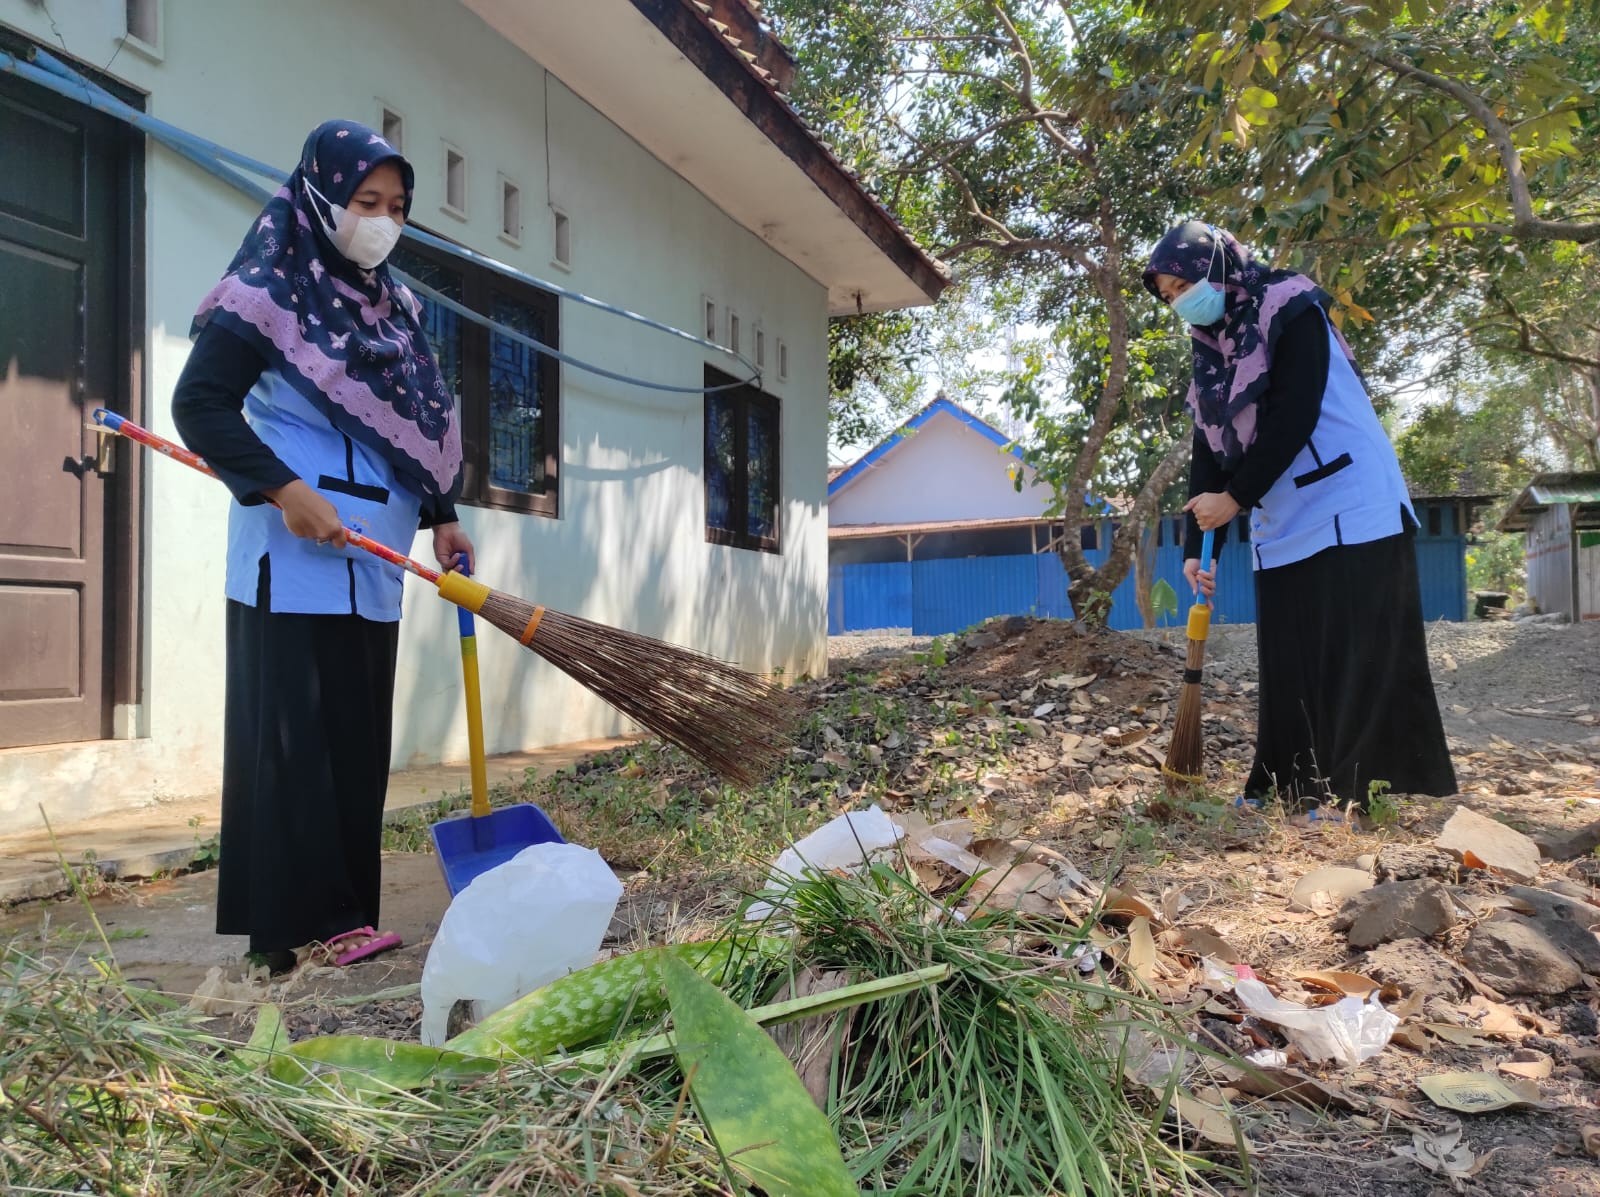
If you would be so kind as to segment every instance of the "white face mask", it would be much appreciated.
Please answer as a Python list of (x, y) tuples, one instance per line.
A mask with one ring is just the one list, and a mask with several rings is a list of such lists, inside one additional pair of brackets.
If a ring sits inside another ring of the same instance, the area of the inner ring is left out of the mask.
[(402, 225), (387, 217), (361, 216), (328, 200), (307, 181), (305, 185), (308, 192), (327, 205), (332, 219), (332, 224), (312, 205), (325, 232), (335, 247), (343, 256), (362, 269), (371, 270), (387, 259), (402, 234)]

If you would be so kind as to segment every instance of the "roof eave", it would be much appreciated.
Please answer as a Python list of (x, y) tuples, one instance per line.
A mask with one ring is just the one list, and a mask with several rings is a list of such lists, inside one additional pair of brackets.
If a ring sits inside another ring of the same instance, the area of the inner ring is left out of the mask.
[(947, 267), (925, 251), (805, 123), (798, 112), (782, 97), (771, 78), (764, 78), (712, 24), (711, 17), (687, 0), (631, 0), (633, 6), (661, 32), (756, 128), (780, 149), (931, 302), (937, 300), (951, 280)]

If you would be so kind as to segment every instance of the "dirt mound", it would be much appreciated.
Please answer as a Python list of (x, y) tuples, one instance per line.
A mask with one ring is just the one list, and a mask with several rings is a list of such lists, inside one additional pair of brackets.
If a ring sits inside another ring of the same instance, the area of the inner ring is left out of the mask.
[(945, 676), (950, 681), (994, 690), (1004, 695), (1063, 675), (1096, 678), (1095, 691), (1115, 705), (1159, 701), (1174, 695), (1181, 676), (1181, 657), (1173, 649), (1106, 629), (1089, 629), (1076, 622), (1013, 616), (985, 624), (956, 641)]

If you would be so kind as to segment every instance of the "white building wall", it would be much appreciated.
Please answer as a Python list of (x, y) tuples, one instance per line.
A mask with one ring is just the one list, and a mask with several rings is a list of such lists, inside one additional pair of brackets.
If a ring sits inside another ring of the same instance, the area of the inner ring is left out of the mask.
[(1012, 470), (1022, 467), (1018, 459), (946, 411), (939, 411), (838, 492), (829, 503), (828, 520), (831, 525), (892, 524), (932, 521), (1041, 516), (1052, 498), (1049, 488), (1030, 480), (1019, 493), (1012, 480)]
[[(147, 92), (151, 114), (288, 170), (312, 126), (336, 116), (377, 124), (382, 103), (404, 115), (404, 151), (417, 169), (413, 220), (522, 269), (688, 330), (702, 328), (702, 295), (767, 333), (768, 390), (782, 399), (782, 554), (763, 554), (705, 543), (701, 398), (628, 387), (563, 367), (559, 519), (463, 507), (462, 519), (479, 548), (479, 576), (490, 585), (585, 617), (705, 649), (754, 669), (796, 676), (825, 669), (826, 294), (823, 288), (721, 213), (693, 188), (463, 8), (438, 0), (276, 0), (270, 5), (165, 0), (161, 57), (121, 47), (125, 0), (74, 0), (47, 13), (28, 0), (0, 0), (1, 21)], [(145, 695), (123, 720), (129, 740), (0, 753), (0, 825), (33, 820), (42, 799), (58, 818), (216, 788), (220, 775), (223, 687), (223, 572), (227, 496), (218, 484), (166, 461), (152, 461), (146, 478)], [(147, 424), (171, 437), (170, 395), (187, 356), (190, 314), (230, 259), (257, 208), (168, 150), (147, 148)], [(394, 764), (461, 759), (467, 754), (454, 609), (409, 578), (396, 701)], [(487, 748), (498, 753), (629, 731), (609, 708), (516, 644), (489, 630), (480, 636)], [(614, 370), (699, 387), (708, 355), (693, 345), (570, 302), (561, 303), (561, 347)], [(442, 212), (444, 138), (469, 159), (468, 220)], [(521, 186), (524, 229), (520, 247), (499, 237), (498, 173)], [(572, 219), (572, 272), (554, 267), (547, 197)], [(788, 343), (788, 382), (777, 381), (771, 360), (777, 337)], [(422, 534), (412, 552), (431, 564), (431, 538)]]

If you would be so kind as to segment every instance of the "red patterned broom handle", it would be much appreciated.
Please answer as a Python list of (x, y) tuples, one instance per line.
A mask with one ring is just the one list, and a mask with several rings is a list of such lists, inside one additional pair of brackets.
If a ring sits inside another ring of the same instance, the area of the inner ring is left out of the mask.
[[(170, 458), (215, 478), (217, 474), (199, 455), (117, 414), (98, 407), (92, 417), (96, 425), (145, 446)], [(346, 538), (350, 544), (437, 586), (441, 575), (436, 571), (346, 526)]]

